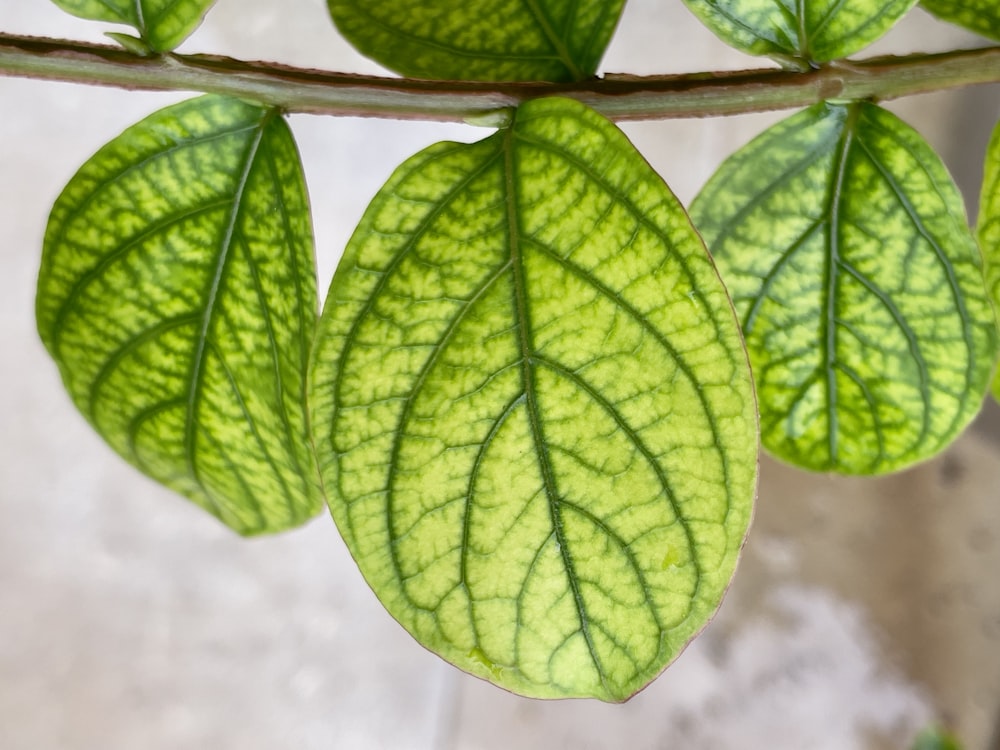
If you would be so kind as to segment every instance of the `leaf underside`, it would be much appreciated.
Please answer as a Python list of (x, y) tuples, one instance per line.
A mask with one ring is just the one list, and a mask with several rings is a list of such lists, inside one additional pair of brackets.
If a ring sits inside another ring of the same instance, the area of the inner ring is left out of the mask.
[(994, 40), (1000, 41), (1000, 4), (995, 0), (921, 0), (921, 5), (929, 12), (941, 19), (961, 26), (976, 33)]
[(616, 28), (625, 0), (381, 0), (328, 0), (330, 13), (340, 33), (363, 54), (399, 74), (432, 79), (503, 81), (579, 81), (593, 75)]
[(818, 104), (776, 125), (726, 161), (697, 198), (691, 211), (731, 292), (745, 335), (760, 399), (762, 443), (778, 457), (808, 469), (872, 475), (897, 470), (944, 449), (978, 411), (993, 366), (997, 336), (978, 249), (968, 228), (960, 195), (934, 152), (916, 132), (875, 104), (859, 103), (850, 105)]
[(767, 0), (683, 0), (689, 9), (722, 40), (734, 47), (755, 55), (771, 55), (821, 63), (842, 58), (861, 49), (879, 38), (913, 7), (915, 0)]
[(129, 129), (97, 153), (71, 180), (53, 208), (46, 234), (36, 302), (39, 331), (76, 406), (116, 451), (150, 476), (195, 501), (241, 534), (273, 531), (303, 522), (320, 509), (304, 414), (304, 376), (317, 308), (312, 238), (304, 181), (295, 145), (283, 120), (272, 112), (231, 99), (209, 96), (164, 109)]
[(459, 667), (517, 693), (540, 697), (590, 696), (623, 701), (652, 680), (712, 616), (731, 577), (749, 520), (756, 479), (757, 438), (753, 388), (732, 307), (707, 254), (676, 199), (612, 123), (574, 101), (551, 99), (531, 102), (518, 109), (513, 126), (474, 144), (439, 143), (405, 162), (374, 199), (336, 272), (322, 316), (310, 379), (311, 418), (325, 487), (336, 522), (369, 583), (394, 617), (422, 643)]
[[(984, 166), (984, 180), (980, 198), (977, 233), (985, 261), (988, 288), (995, 307), (1000, 308), (1000, 124), (993, 132), (987, 151)], [(993, 379), (992, 389), (993, 397), (1000, 401), (1000, 372)]]
[(197, 28), (215, 0), (51, 0), (58, 6), (69, 13), (86, 19), (125, 24), (133, 27), (154, 51), (162, 52), (171, 50), (177, 46)]

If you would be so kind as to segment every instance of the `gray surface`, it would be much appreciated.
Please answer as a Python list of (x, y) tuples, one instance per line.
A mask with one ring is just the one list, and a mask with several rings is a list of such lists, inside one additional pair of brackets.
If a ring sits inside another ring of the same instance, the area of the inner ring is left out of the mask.
[[(955, 723), (975, 750), (985, 748), (1000, 695), (1000, 601), (994, 576), (1000, 565), (1000, 516), (994, 508), (1000, 476), (995, 444), (969, 433), (947, 456), (903, 475), (872, 482), (813, 477), (765, 461), (757, 522), (734, 586), (718, 618), (663, 677), (625, 706), (524, 700), (458, 673), (415, 644), (384, 612), (362, 581), (327, 517), (278, 538), (241, 541), (192, 506), (140, 477), (111, 453), (74, 412), (32, 328), (33, 286), (48, 207), (79, 164), (123, 127), (179, 97), (0, 79), (0, 415), (0, 748), (7, 750), (358, 748), (424, 749), (577, 748), (898, 748), (935, 715)], [(439, 138), (475, 139), (483, 132), (468, 127), (293, 117), (313, 196), (322, 287), (365, 204), (398, 161)], [(321, 0), (223, 0), (186, 48), (337, 69), (376, 72), (334, 35)], [(650, 72), (754, 65), (718, 43), (675, 2), (633, 0), (604, 67), (614, 71)], [(627, 126), (638, 146), (687, 202), (724, 156), (780, 115)], [(898, 108), (945, 153), (966, 188), (975, 190), (983, 145), (997, 113), (996, 89), (909, 100)], [(102, 26), (71, 19), (43, 0), (0, 0), (0, 30), (99, 40)], [(880, 47), (888, 52), (970, 40), (917, 15)]]

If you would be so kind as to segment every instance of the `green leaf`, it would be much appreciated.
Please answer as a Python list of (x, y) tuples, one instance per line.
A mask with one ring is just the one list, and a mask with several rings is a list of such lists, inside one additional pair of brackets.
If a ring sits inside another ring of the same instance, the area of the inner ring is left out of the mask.
[(1000, 41), (1000, 4), (995, 0), (921, 0), (922, 7), (940, 19), (959, 25), (983, 36)]
[(888, 112), (866, 102), (849, 105), (818, 104), (776, 125), (726, 161), (695, 201), (691, 211), (732, 293), (747, 341), (760, 400), (762, 441), (776, 456), (808, 469), (857, 474), (887, 473), (931, 456), (946, 447), (977, 412), (993, 366), (998, 337), (984, 283), (980, 253), (967, 226), (962, 199), (935, 153), (918, 134)]
[(920, 733), (913, 746), (913, 750), (962, 750), (962, 746), (957, 739), (950, 733), (943, 729), (935, 727), (926, 730)]
[(154, 52), (145, 41), (132, 35), (114, 32), (105, 32), (105, 36), (117, 42), (127, 51), (139, 57), (148, 57), (153, 56)]
[(58, 6), (71, 14), (88, 19), (129, 25), (136, 29), (154, 51), (162, 52), (171, 50), (180, 44), (201, 22), (215, 0), (51, 0)]
[[(993, 132), (987, 151), (984, 167), (984, 179), (980, 200), (977, 234), (984, 258), (988, 288), (994, 305), (1000, 307), (1000, 123)], [(1000, 371), (993, 379), (992, 389), (993, 397), (1000, 401)]]
[(341, 34), (364, 55), (403, 75), (433, 79), (501, 81), (529, 80), (558, 81), (582, 80), (593, 75), (616, 27), (625, 0), (381, 0), (328, 0), (330, 13)]
[(46, 234), (36, 305), (39, 331), (76, 406), (115, 450), (150, 476), (195, 501), (238, 532), (248, 534), (278, 530), (307, 520), (320, 506), (304, 413), (305, 369), (317, 315), (314, 263), (306, 190), (295, 144), (285, 123), (276, 113), (232, 99), (207, 96), (164, 109), (125, 131), (88, 161), (68, 184), (53, 208)]
[(879, 38), (913, 7), (915, 0), (683, 0), (689, 8), (707, 26), (726, 43), (752, 54), (794, 58), (819, 63), (840, 59), (861, 49)]
[(475, 144), (438, 143), (402, 165), (370, 205), (334, 277), (322, 317), (310, 379), (311, 420), (332, 513), (362, 571), (389, 611), (422, 643), (459, 667), (520, 694), (542, 697), (593, 696), (609, 701), (625, 700), (655, 677), (712, 616), (731, 577), (749, 520), (756, 479), (757, 436), (754, 399), (746, 358), (730, 302), (709, 258), (679, 203), (616, 127), (578, 102), (550, 98), (524, 104), (509, 127)]

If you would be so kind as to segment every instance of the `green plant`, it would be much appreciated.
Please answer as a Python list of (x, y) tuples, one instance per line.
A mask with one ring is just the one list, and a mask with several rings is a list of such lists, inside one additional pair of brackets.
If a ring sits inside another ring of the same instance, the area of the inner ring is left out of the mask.
[(944, 729), (936, 727), (932, 727), (920, 733), (914, 742), (913, 750), (961, 750), (961, 746), (956, 738)]
[[(421, 641), (468, 671), (528, 695), (625, 699), (653, 678), (711, 616), (730, 578), (746, 531), (756, 478), (757, 424), (750, 374), (737, 323), (743, 326), (759, 394), (765, 446), (809, 468), (856, 473), (890, 472), (942, 450), (977, 411), (995, 360), (997, 331), (977, 247), (950, 181), (920, 137), (869, 99), (1000, 77), (997, 50), (861, 63), (842, 61), (897, 20), (913, 3), (800, 4), (791, 11), (770, 2), (691, 3), (691, 8), (730, 43), (778, 58), (788, 69), (719, 77), (590, 80), (623, 3), (512, 3), (467, 11), (465, 3), (330, 3), (337, 24), (359, 48), (404, 74), (481, 82), (352, 79), (168, 53), (211, 4), (59, 3), (74, 12), (134, 24), (142, 38), (117, 37), (125, 51), (7, 38), (0, 49), (0, 65), (10, 72), (134, 85), (198, 87), (213, 94), (162, 110), (115, 139), (84, 166), (55, 204), (46, 237), (37, 305), (39, 329), (78, 407), (119, 454), (245, 534), (275, 531), (313, 516), (325, 498), (366, 577), (394, 616)], [(407, 161), (376, 197), (345, 253), (321, 316), (317, 316), (309, 211), (294, 142), (280, 115), (285, 110), (472, 118), (497, 129), (476, 144), (438, 144)], [(812, 104), (732, 157), (691, 208), (733, 295), (736, 313), (682, 207), (614, 126), (579, 100), (620, 118)], [(981, 235), (987, 255), (995, 248), (996, 189), (985, 190)], [(997, 147), (986, 162), (993, 186)], [(447, 49), (466, 43), (459, 63)]]

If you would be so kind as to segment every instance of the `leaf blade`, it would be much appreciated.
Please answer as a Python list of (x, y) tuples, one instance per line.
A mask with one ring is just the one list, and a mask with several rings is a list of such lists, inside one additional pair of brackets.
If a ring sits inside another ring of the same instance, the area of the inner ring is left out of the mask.
[(51, 0), (59, 7), (76, 16), (92, 20), (125, 24), (134, 27), (155, 52), (165, 52), (174, 49), (197, 28), (215, 0)]
[(356, 0), (328, 0), (329, 13), (341, 34), (363, 54), (399, 74), (435, 79), (503, 81), (512, 80), (570, 81), (592, 76), (614, 31), (625, 0), (568, 2), (564, 0), (502, 0), (488, 3), (480, 2), (401, 0), (374, 4)]
[(892, 0), (886, 3), (875, 0), (826, 0), (804, 3), (799, 0), (740, 0), (733, 2), (718, 0), (683, 0), (689, 9), (707, 26), (728, 44), (754, 55), (771, 55), (781, 58), (793, 58), (801, 61), (821, 63), (843, 58), (863, 48), (881, 36), (916, 4), (916, 0)]
[(933, 726), (921, 732), (915, 739), (911, 750), (962, 750), (962, 745), (954, 735), (942, 727), (937, 726)]
[[(980, 198), (979, 212), (976, 233), (984, 259), (987, 285), (994, 307), (1000, 306), (1000, 125), (994, 130), (987, 148), (984, 164), (984, 175)], [(991, 390), (994, 398), (1000, 401), (1000, 372), (993, 379)]]
[(1000, 42), (1000, 8), (990, 0), (921, 0), (922, 7), (935, 16), (942, 20), (956, 24), (983, 36)]
[(731, 290), (744, 330), (760, 397), (763, 445), (778, 457), (810, 470), (863, 474), (895, 471), (941, 451), (977, 412), (996, 350), (996, 333), (984, 288), (979, 253), (968, 231), (960, 196), (936, 155), (917, 134), (891, 114), (871, 104), (848, 105), (818, 104), (778, 124), (726, 161), (695, 200), (691, 212)]
[(330, 288), (311, 369), (310, 405), (321, 468), (332, 512), (362, 571), (392, 615), (425, 645), (464, 669), (517, 692), (542, 697), (585, 695), (622, 701), (651, 680), (711, 616), (728, 582), (746, 529), (756, 477), (755, 417), (751, 385), (728, 298), (679, 204), (612, 125), (578, 103), (547, 99), (520, 107), (513, 128), (474, 144), (437, 144), (404, 164), (376, 197), (352, 240)]
[(304, 372), (317, 308), (307, 198), (294, 141), (282, 120), (267, 110), (223, 97), (203, 97), (162, 110), (121, 134), (84, 165), (56, 201), (47, 230), (36, 304), (39, 331), (76, 405), (112, 448), (140, 470), (192, 500), (242, 534), (262, 533), (302, 523), (319, 508), (304, 416)]

